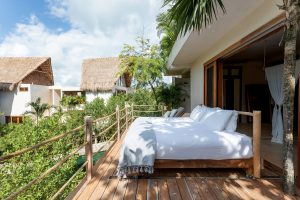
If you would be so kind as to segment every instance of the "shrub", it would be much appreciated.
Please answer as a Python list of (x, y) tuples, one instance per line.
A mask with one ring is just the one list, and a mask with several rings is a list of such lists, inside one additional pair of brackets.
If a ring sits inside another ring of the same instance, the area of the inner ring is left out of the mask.
[(182, 102), (181, 97), (182, 97), (182, 93), (181, 88), (175, 85), (163, 85), (159, 87), (158, 92), (158, 101), (162, 104), (166, 105), (168, 108), (169, 109), (177, 108), (180, 104)]
[[(79, 131), (55, 142), (42, 147), (35, 151), (31, 151), (20, 156), (14, 158), (0, 165), (0, 183), (1, 187), (0, 194), (0, 199), (7, 197), (10, 194), (18, 188), (22, 187), (48, 169), (78, 146), (83, 143), (83, 131)], [(61, 116), (57, 115), (52, 115), (54, 116), (40, 120), (39, 124), (37, 125), (27, 117), (22, 124), (9, 124), (4, 128), (6, 133), (0, 140), (1, 154), (7, 154), (23, 148), (31, 146), (68, 130), (66, 124), (61, 122)], [(33, 186), (28, 190), (19, 196), (18, 199), (47, 199), (54, 195), (59, 188), (73, 175), (77, 168), (76, 163), (77, 156), (74, 156), (57, 170), (48, 175), (43, 181)], [(65, 192), (61, 197), (62, 198), (66, 197), (71, 188), (84, 176), (82, 172)]]
[(106, 115), (107, 113), (105, 103), (103, 99), (101, 98), (96, 98), (91, 102), (87, 104), (86, 103), (85, 110), (85, 114), (89, 116), (91, 116), (95, 119)]
[(61, 105), (65, 106), (69, 108), (73, 108), (78, 105), (80, 104), (84, 104), (86, 101), (85, 102), (85, 97), (83, 96), (73, 96), (65, 95), (62, 97), (61, 104)]

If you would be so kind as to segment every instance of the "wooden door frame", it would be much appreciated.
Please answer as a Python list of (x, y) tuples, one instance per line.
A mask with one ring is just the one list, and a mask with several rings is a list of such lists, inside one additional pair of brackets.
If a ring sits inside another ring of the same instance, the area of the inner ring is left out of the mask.
[(207, 97), (206, 84), (207, 78), (206, 69), (213, 64), (216, 68), (214, 77), (216, 77), (215, 83), (214, 87), (218, 87), (213, 89), (217, 92), (214, 92), (214, 106), (223, 107), (223, 63), (222, 61), (223, 59), (241, 51), (246, 48), (253, 43), (266, 38), (275, 33), (279, 31), (283, 30), (284, 26), (285, 19), (285, 15), (286, 14), (282, 13), (262, 26), (257, 29), (230, 46), (213, 57), (208, 60), (204, 63), (204, 104), (207, 105)]
[(204, 105), (207, 105), (207, 100), (208, 102), (207, 97), (208, 97), (207, 94), (207, 71), (209, 68), (213, 68), (214, 71), (213, 80), (214, 78), (213, 83), (214, 81), (213, 90), (213, 106), (216, 107), (217, 105), (217, 86), (218, 88), (217, 84), (218, 80), (217, 82), (217, 62), (215, 61), (209, 64), (204, 66)]

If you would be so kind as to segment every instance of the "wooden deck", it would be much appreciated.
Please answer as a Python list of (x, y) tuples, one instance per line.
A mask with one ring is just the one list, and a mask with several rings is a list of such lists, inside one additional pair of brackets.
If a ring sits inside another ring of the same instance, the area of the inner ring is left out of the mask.
[(77, 194), (71, 198), (74, 199), (127, 199), (172, 199), (176, 200), (202, 199), (208, 200), (221, 199), (229, 199), (233, 200), (240, 199), (275, 199), (298, 199), (298, 197), (288, 197), (283, 194), (281, 186), (281, 180), (277, 174), (266, 168), (263, 172), (263, 178), (255, 180), (246, 178), (243, 171), (236, 169), (164, 169), (156, 170), (154, 174), (148, 177), (138, 177), (129, 179), (119, 180), (116, 176), (116, 169), (118, 162), (118, 155), (122, 140), (114, 144), (103, 158), (99, 161), (95, 167), (95, 171), (93, 179), (87, 184), (85, 184), (76, 190)]

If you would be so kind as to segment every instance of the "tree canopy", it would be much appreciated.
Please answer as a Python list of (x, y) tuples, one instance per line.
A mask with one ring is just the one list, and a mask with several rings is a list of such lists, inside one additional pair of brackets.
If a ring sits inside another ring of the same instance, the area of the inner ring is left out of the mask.
[(152, 90), (156, 100), (157, 100), (157, 94), (156, 96), (155, 86), (161, 82), (163, 78), (163, 73), (165, 72), (166, 68), (160, 55), (160, 49), (158, 45), (151, 45), (149, 40), (142, 37), (138, 37), (136, 41), (136, 45), (125, 44), (120, 54), (121, 64), (120, 63), (121, 69), (121, 74), (127, 73), (134, 78), (135, 88), (145, 88), (150, 86)]

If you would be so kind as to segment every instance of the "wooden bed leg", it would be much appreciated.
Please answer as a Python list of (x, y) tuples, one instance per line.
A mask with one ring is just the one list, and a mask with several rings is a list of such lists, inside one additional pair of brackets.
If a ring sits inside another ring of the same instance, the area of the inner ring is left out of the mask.
[(255, 178), (260, 178), (261, 176), (261, 137), (261, 111), (253, 111), (253, 173)]
[(253, 170), (254, 171), (253, 167), (248, 168), (244, 169), (246, 173), (246, 177), (249, 178), (253, 178), (254, 176)]

